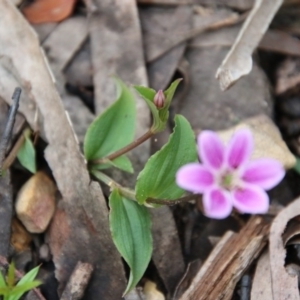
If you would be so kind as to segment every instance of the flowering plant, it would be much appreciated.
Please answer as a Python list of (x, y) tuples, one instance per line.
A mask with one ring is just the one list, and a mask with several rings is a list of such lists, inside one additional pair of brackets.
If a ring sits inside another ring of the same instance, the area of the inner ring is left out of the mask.
[[(157, 133), (165, 129), (169, 118), (169, 109), (175, 92), (180, 80), (174, 81), (167, 90), (156, 91), (152, 89), (140, 86), (133, 87), (149, 107), (152, 115), (152, 124), (147, 132), (135, 140), (136, 116), (136, 100), (131, 90), (120, 80), (116, 79), (118, 90), (118, 99), (100, 115), (93, 122), (88, 129), (84, 141), (84, 154), (90, 174), (97, 180), (110, 187), (109, 204), (110, 208), (109, 219), (112, 238), (118, 250), (130, 268), (129, 282), (124, 293), (128, 292), (135, 287), (143, 275), (151, 259), (152, 251), (151, 221), (148, 207), (155, 207), (161, 205), (173, 205), (178, 203), (195, 199), (196, 194), (203, 193), (204, 214), (209, 217), (216, 218), (224, 218), (230, 215), (233, 207), (243, 213), (264, 213), (268, 210), (269, 202), (268, 195), (264, 192), (276, 185), (284, 177), (284, 170), (279, 162), (269, 159), (251, 161), (250, 157), (253, 149), (252, 133), (248, 130), (238, 130), (226, 148), (217, 134), (211, 131), (203, 131), (198, 138), (198, 154), (194, 133), (188, 121), (182, 115), (176, 115), (174, 119), (174, 129), (167, 143), (157, 152), (150, 157), (142, 170), (138, 175), (134, 189), (123, 186), (105, 173), (108, 168), (116, 168), (129, 173), (135, 172), (127, 153), (152, 137)], [(25, 165), (31, 165), (34, 172), (34, 149), (28, 137), (19, 156), (20, 160)], [(193, 193), (185, 196), (186, 191)], [(200, 157), (201, 163), (197, 162)]]
[(283, 167), (279, 161), (267, 158), (250, 161), (250, 157), (252, 153), (254, 144), (251, 132), (247, 129), (240, 129), (234, 135), (226, 148), (216, 133), (206, 130), (201, 133), (198, 138), (198, 151), (202, 164), (198, 163), (191, 163), (181, 167), (177, 173), (176, 178), (177, 184), (181, 187), (189, 191), (196, 193), (203, 193), (203, 205), (205, 214), (209, 217), (220, 219), (229, 216), (234, 206), (240, 213), (267, 213), (269, 205), (269, 198), (267, 194), (264, 190), (269, 190), (278, 184), (284, 176), (285, 172)]

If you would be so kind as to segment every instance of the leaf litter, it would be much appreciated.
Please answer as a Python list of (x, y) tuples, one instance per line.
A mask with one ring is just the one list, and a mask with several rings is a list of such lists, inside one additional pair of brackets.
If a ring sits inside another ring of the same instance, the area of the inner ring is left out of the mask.
[[(156, 90), (166, 88), (172, 79), (183, 76), (184, 80), (171, 107), (171, 116), (167, 131), (135, 150), (131, 156), (135, 173), (132, 177), (116, 170), (112, 174), (119, 181), (133, 187), (138, 173), (149, 158), (152, 149), (167, 142), (173, 126), (172, 119), (175, 114), (181, 113), (189, 120), (195, 132), (205, 129), (217, 130), (226, 142), (239, 127), (251, 128), (256, 145), (255, 158), (267, 153), (282, 162), (288, 172), (285, 180), (270, 192), (272, 204), (267, 216), (251, 217), (233, 214), (228, 220), (220, 221), (210, 220), (201, 214), (199, 199), (173, 207), (151, 209), (153, 244), (154, 250), (151, 261), (137, 288), (124, 298), (131, 299), (237, 299), (245, 292), (252, 299), (299, 299), (298, 281), (299, 267), (299, 175), (293, 168), (300, 153), (300, 113), (296, 113), (299, 105), (299, 32), (290, 17), (286, 22), (286, 16), (291, 10), (299, 17), (299, 3), (286, 3), (280, 8), (282, 1), (240, 1), (148, 0), (116, 2), (112, 1), (58, 1), (54, 3), (61, 9), (60, 14), (53, 16), (53, 2), (48, 15), (37, 5), (41, 0), (34, 1), (35, 7), (23, 3), (19, 7), (6, 0), (0, 2), (0, 131), (2, 136), (13, 90), (18, 86), (22, 88), (22, 95), (11, 141), (5, 154), (9, 157), (23, 132), (25, 119), (33, 132), (32, 141), (37, 150), (37, 169), (46, 173), (56, 185), (56, 210), (49, 226), (41, 233), (32, 237), (33, 243), (25, 247), (14, 246), (9, 252), (9, 244), (17, 245), (16, 240), (28, 239), (28, 232), (16, 236), (12, 229), (13, 203), (19, 190), (32, 177), (19, 160), (12, 161), (4, 177), (0, 179), (0, 229), (1, 235), (0, 254), (7, 259), (15, 259), (20, 272), (29, 271), (21, 260), (29, 253), (29, 264), (42, 264), (39, 276), (47, 279), (41, 289), (44, 299), (64, 299), (70, 295), (75, 279), (83, 284), (79, 291), (83, 299), (120, 299), (125, 289), (128, 271), (112, 241), (109, 229), (107, 198), (109, 190), (90, 179), (82, 153), (85, 132), (94, 119), (114, 101), (116, 93), (111, 76), (116, 75), (130, 85), (148, 85)], [(149, 111), (143, 102), (137, 101), (137, 137), (148, 130), (151, 120)], [(252, 278), (252, 285), (243, 288), (244, 273)], [(215, 75), (219, 67), (218, 76), (223, 88), (229, 88), (228, 92), (221, 92)], [(51, 255), (46, 258), (41, 249), (48, 249)], [(53, 23), (33, 25), (45, 21)]]

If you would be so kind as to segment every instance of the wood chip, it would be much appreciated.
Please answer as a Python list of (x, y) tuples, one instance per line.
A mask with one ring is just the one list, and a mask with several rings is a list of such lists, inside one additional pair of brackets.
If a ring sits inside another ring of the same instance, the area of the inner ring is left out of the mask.
[(266, 245), (269, 226), (267, 224), (261, 217), (258, 216), (252, 217), (240, 232), (236, 234), (232, 232), (227, 232), (214, 249), (194, 279), (190, 287), (189, 288), (180, 299), (200, 300), (203, 299), (208, 300), (231, 299), (235, 286), (241, 277), (243, 273), (258, 255), (262, 249)]
[(268, 28), (270, 23), (283, 1), (284, 0), (256, 0), (254, 7), (244, 23), (234, 44), (223, 61), (221, 65), (217, 70), (216, 77), (219, 81), (222, 90), (226, 90), (242, 77), (250, 73), (253, 64), (252, 59), (252, 53), (258, 45), (261, 39)]

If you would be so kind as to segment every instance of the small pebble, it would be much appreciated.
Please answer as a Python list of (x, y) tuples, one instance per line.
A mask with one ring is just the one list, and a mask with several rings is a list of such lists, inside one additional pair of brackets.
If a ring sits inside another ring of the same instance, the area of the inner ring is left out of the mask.
[(55, 197), (56, 191), (56, 187), (53, 181), (43, 172), (38, 172), (29, 179), (24, 185), (19, 192), (17, 198), (15, 206), (17, 215), (19, 219), (30, 233), (41, 233), (45, 231), (49, 224), (52, 217), (54, 213), (56, 204)]

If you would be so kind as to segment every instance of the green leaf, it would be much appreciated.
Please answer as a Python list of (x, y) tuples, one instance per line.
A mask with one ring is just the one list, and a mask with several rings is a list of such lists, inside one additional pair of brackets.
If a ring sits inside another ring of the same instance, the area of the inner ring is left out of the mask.
[(85, 156), (88, 161), (105, 157), (114, 152), (122, 148), (132, 142), (134, 138), (135, 129), (136, 111), (135, 100), (133, 95), (131, 92), (121, 80), (115, 79), (118, 87), (119, 95), (118, 100), (109, 107), (99, 116), (98, 116), (90, 126), (87, 131), (84, 142), (84, 152)]
[(176, 90), (178, 86), (182, 79), (178, 79), (174, 81), (166, 91), (164, 91), (164, 94), (166, 98), (166, 103), (164, 108), (159, 111), (159, 115), (162, 122), (167, 122), (169, 115), (169, 108), (174, 96)]
[(1, 271), (0, 272), (0, 288), (7, 287), (7, 284)]
[(164, 93), (166, 100), (165, 106), (161, 109), (157, 109), (157, 108), (153, 102), (156, 92), (155, 90), (141, 86), (135, 86), (136, 91), (141, 95), (147, 104), (151, 111), (153, 118), (153, 124), (151, 128), (152, 128), (153, 132), (157, 133), (164, 130), (169, 116), (169, 108), (175, 92), (178, 86), (178, 85), (182, 79), (176, 79)]
[(21, 164), (32, 173), (36, 173), (36, 154), (35, 149), (32, 142), (30, 138), (31, 133), (29, 129), (24, 132), (25, 139), (24, 142), (17, 155), (18, 158)]
[(15, 287), (13, 289), (10, 293), (9, 300), (17, 300), (21, 298), (24, 293), (42, 284), (42, 282), (38, 280), (34, 280), (36, 281), (32, 281), (21, 284), (23, 285), (18, 285)]
[(111, 167), (115, 167), (123, 171), (125, 171), (132, 174), (134, 171), (132, 164), (128, 157), (124, 155), (121, 155), (123, 156), (118, 157), (112, 161), (108, 160), (104, 163), (100, 164), (93, 164), (90, 169), (91, 170), (102, 170), (107, 169)]
[(154, 97), (156, 95), (156, 91), (153, 89), (147, 87), (141, 86), (134, 86), (134, 87), (136, 90), (143, 98), (148, 100), (153, 103)]
[(172, 200), (179, 198), (184, 194), (184, 190), (178, 187), (175, 180), (176, 173), (180, 167), (188, 163), (197, 161), (198, 157), (197, 153), (194, 133), (188, 121), (183, 116), (177, 115), (175, 118), (175, 126), (174, 131), (170, 137), (168, 143), (159, 151), (152, 156), (150, 158), (141, 172), (138, 177), (136, 187), (136, 197), (139, 203), (144, 204), (147, 198), (165, 199)]
[(299, 174), (300, 174), (300, 158), (296, 156), (296, 164), (293, 169)]
[(138, 93), (142, 96), (149, 108), (152, 114), (153, 120), (152, 130), (157, 133), (158, 132), (164, 130), (166, 126), (166, 121), (165, 123), (161, 122), (159, 115), (159, 111), (155, 105), (154, 106), (153, 100), (156, 93), (156, 91), (152, 89), (141, 86), (134, 86), (134, 87)]
[(0, 295), (5, 295), (5, 296), (9, 294), (10, 290), (8, 287), (0, 287)]
[(34, 280), (37, 275), (39, 270), (39, 266), (37, 266), (22, 277), (20, 280), (10, 293), (9, 300), (16, 300), (20, 299), (23, 294), (28, 291), (42, 284), (42, 282), (38, 280)]
[(151, 259), (152, 251), (151, 221), (150, 218), (149, 213), (146, 207), (140, 205), (134, 201), (125, 198), (119, 194), (118, 190), (113, 190), (109, 198), (110, 214), (110, 227), (113, 240), (118, 250), (129, 266), (131, 270), (128, 284), (124, 295), (134, 288), (143, 275)]
[(16, 286), (19, 286), (23, 284), (28, 282), (32, 282), (35, 278), (37, 275), (39, 270), (39, 266), (38, 266), (34, 268), (23, 276), (20, 280)]
[(12, 288), (15, 284), (15, 267), (14, 262), (11, 262), (8, 269), (7, 278), (7, 284), (9, 288)]

